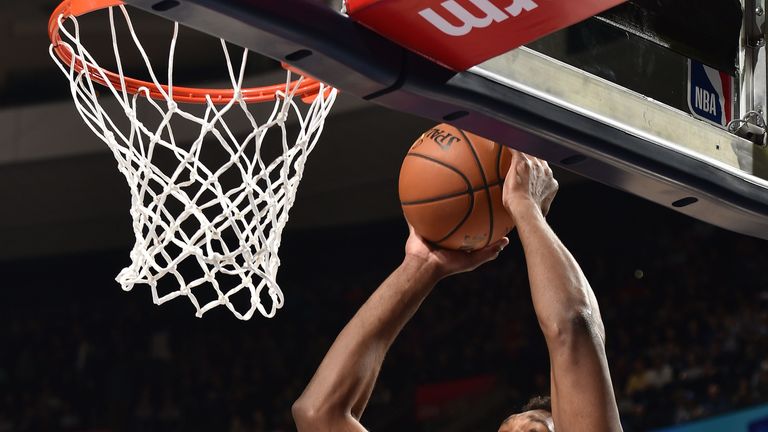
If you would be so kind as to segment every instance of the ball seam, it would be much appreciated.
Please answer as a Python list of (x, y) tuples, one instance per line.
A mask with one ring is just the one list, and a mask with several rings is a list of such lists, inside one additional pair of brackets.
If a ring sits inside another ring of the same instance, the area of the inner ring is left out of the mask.
[(408, 153), (406, 157), (410, 156), (424, 159), (430, 161), (446, 168), (456, 173), (460, 176), (467, 186), (465, 193), (469, 195), (470, 201), (467, 211), (461, 221), (442, 238), (434, 242), (435, 244), (439, 244), (452, 236), (455, 232), (459, 230), (468, 219), (472, 213), (475, 201), (474, 194), (469, 192), (472, 188), (471, 183), (464, 173), (451, 165), (429, 156), (418, 153)]
[(457, 129), (464, 139), (472, 154), (476, 162), (480, 172), (482, 180), (486, 190), (486, 194), (489, 214), (489, 228), (487, 240), (484, 247), (487, 247), (490, 243), (494, 229), (494, 217), (493, 206), (486, 175), (484, 168), (476, 151), (473, 143), (463, 130), (457, 128)]

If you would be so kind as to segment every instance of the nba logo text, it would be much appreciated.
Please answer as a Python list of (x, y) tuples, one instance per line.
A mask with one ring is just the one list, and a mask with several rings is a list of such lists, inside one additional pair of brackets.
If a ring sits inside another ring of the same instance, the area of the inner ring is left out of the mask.
[(729, 75), (692, 60), (688, 61), (688, 103), (691, 114), (696, 118), (721, 127), (726, 127), (732, 118), (732, 77)]

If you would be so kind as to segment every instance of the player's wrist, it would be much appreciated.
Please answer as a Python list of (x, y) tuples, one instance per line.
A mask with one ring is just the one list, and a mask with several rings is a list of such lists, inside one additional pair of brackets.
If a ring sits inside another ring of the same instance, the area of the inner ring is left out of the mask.
[(518, 196), (510, 196), (504, 201), (504, 205), (509, 214), (513, 216), (518, 213), (524, 213), (532, 210), (539, 207), (532, 197), (525, 195), (521, 194)]
[(519, 200), (514, 200), (506, 206), (507, 210), (514, 220), (516, 225), (519, 226), (532, 222), (540, 222), (544, 217), (539, 203), (537, 203), (531, 199), (521, 199)]
[(400, 267), (424, 276), (431, 280), (437, 281), (445, 277), (443, 269), (437, 259), (432, 256), (432, 254), (423, 255), (408, 253), (407, 252)]

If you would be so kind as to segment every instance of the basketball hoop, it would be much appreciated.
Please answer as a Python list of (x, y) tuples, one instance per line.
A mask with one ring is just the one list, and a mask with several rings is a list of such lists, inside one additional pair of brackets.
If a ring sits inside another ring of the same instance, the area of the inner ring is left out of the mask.
[[(235, 97), (235, 91), (231, 89), (194, 88), (177, 86), (170, 88), (166, 85), (125, 77), (122, 72), (116, 73), (101, 69), (87, 63), (85, 59), (75, 54), (68, 43), (63, 43), (61, 35), (62, 22), (67, 19), (72, 19), (93, 12), (114, 7), (120, 7), (126, 15), (123, 2), (119, 0), (64, 0), (54, 11), (49, 21), (48, 31), (53, 50), (60, 62), (66, 65), (74, 64), (74, 71), (77, 75), (88, 69), (92, 81), (109, 87), (108, 82), (118, 90), (125, 88), (128, 93), (134, 94), (146, 91), (152, 99), (165, 100), (172, 93), (172, 99), (178, 103), (206, 104), (209, 98), (216, 104), (225, 104)], [(285, 90), (285, 83), (276, 85), (241, 89), (241, 98), (246, 103), (260, 103), (274, 100), (276, 93)], [(294, 95), (301, 98), (312, 97), (318, 94), (321, 83), (312, 77), (290, 82), (291, 87), (295, 89)]]
[[(271, 318), (283, 304), (283, 294), (276, 281), (281, 235), (286, 224), (308, 156), (316, 144), (338, 91), (315, 79), (302, 76), (293, 81), (292, 76), (299, 73), (286, 65), (286, 81), (279, 85), (243, 88), (248, 49), (244, 49), (239, 68), (234, 65), (225, 40), (220, 40), (232, 88), (222, 89), (181, 87), (173, 85), (173, 63), (180, 24), (174, 23), (168, 59), (167, 83), (161, 83), (133, 27), (128, 11), (120, 0), (65, 0), (54, 11), (49, 22), (50, 54), (69, 81), (75, 106), (87, 126), (110, 148), (128, 182), (132, 199), (131, 212), (136, 242), (131, 253), (131, 263), (116, 278), (126, 292), (138, 284), (149, 284), (156, 305), (184, 295), (194, 304), (197, 317), (222, 304), (240, 319), (249, 320), (256, 311)], [(102, 9), (108, 9), (116, 72), (103, 68), (81, 42), (78, 17)], [(150, 80), (133, 79), (124, 75), (115, 25), (115, 10), (123, 15), (133, 42), (145, 64)], [(249, 104), (272, 102), (273, 106), (264, 122), (258, 122)], [(235, 113), (248, 120), (248, 131), (240, 136), (226, 121)], [(227, 157), (212, 166), (200, 157), (203, 147), (207, 153), (212, 145)], [(194, 127), (192, 142), (178, 143), (172, 127), (183, 121), (185, 134)], [(264, 140), (268, 130), (279, 130), (283, 137), (274, 147)], [(157, 283), (162, 279), (173, 281), (174, 289), (161, 293)], [(171, 166), (160, 166), (156, 154), (164, 152), (173, 160)], [(240, 292), (250, 295), (244, 308), (231, 299)], [(299, 130), (293, 140), (288, 134), (288, 122), (295, 118)], [(192, 261), (199, 273), (193, 277), (182, 269)], [(237, 172), (235, 184), (224, 184), (223, 175)], [(113, 98), (101, 97), (94, 83), (106, 88)], [(213, 291), (212, 300), (200, 300), (205, 287)], [(201, 106), (196, 111), (182, 108), (181, 103)], [(302, 99), (307, 105), (299, 106), (293, 98)], [(107, 109), (116, 102), (119, 109)]]

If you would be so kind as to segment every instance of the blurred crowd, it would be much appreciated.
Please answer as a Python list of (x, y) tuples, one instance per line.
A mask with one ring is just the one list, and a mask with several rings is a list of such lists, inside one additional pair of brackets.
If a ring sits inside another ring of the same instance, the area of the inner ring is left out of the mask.
[[(385, 238), (405, 238), (401, 222), (288, 237), (280, 277), (288, 303), (274, 320), (237, 321), (224, 309), (197, 320), (183, 298), (161, 307), (153, 306), (144, 286), (124, 294), (112, 279), (125, 260), (125, 252), (2, 263), (3, 281), (0, 348), (0, 431), (202, 431), (245, 432), (294, 430), (289, 410), (342, 326), (401, 258), (401, 243), (359, 246), (360, 233), (373, 230)], [(581, 231), (581, 223), (560, 219), (566, 241), (583, 267), (599, 299), (607, 331), (608, 358), (626, 432), (650, 430), (768, 402), (768, 249), (764, 242), (727, 233), (684, 218), (665, 216), (623, 238), (608, 230), (599, 238)], [(548, 394), (549, 367), (544, 343), (533, 314), (522, 252), (514, 241), (500, 259), (475, 272), (442, 281), (393, 346), (363, 421), (372, 431), (490, 431), (534, 394)], [(480, 376), (485, 384), (470, 397), (431, 401), (416, 396), (437, 385), (447, 385)], [(312, 247), (294, 246), (302, 241), (311, 243)]]

